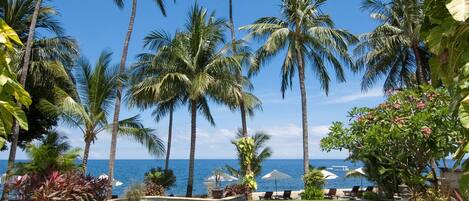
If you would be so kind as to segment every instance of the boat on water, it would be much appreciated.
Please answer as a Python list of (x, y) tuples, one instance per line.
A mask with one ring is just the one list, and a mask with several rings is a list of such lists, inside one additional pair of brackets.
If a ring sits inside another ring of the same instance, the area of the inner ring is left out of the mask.
[(332, 165), (334, 166), (330, 166), (332, 167), (327, 168), (328, 170), (337, 171), (349, 171), (349, 170), (348, 166)]

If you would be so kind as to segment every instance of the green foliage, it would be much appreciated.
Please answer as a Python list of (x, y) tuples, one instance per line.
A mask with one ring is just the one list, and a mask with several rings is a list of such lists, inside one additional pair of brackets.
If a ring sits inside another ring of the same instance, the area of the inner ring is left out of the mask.
[[(422, 42), (420, 35), (420, 28), (423, 22), (423, 1), (395, 0), (364, 0), (361, 7), (369, 12), (371, 18), (379, 25), (369, 33), (361, 34), (360, 41), (354, 50), (354, 54), (358, 58), (356, 62), (357, 70), (363, 70), (364, 72), (361, 85), (363, 90), (368, 90), (375, 84), (380, 82), (381, 78), (384, 78), (384, 91), (392, 90), (415, 86), (418, 83), (416, 79), (418, 63), (422, 67), (423, 77), (425, 82), (430, 79), (428, 62), (429, 54)], [(419, 57), (415, 56), (419, 53)]]
[(30, 159), (30, 162), (21, 163), (17, 163), (16, 174), (20, 175), (27, 174), (32, 174), (47, 175), (54, 171), (61, 172), (67, 172), (73, 170), (77, 168), (75, 161), (79, 158), (80, 154), (79, 155), (80, 149), (70, 149), (70, 146), (67, 141), (67, 137), (63, 136), (59, 136), (59, 134), (53, 131), (52, 131), (47, 134), (46, 138), (42, 140), (38, 145), (31, 144), (27, 147), (26, 152)]
[(317, 169), (311, 166), (310, 166), (309, 170), (303, 177), (304, 183), (305, 181), (305, 192), (301, 195), (302, 199), (307, 200), (322, 200), (324, 197), (323, 187), (325, 183), (324, 175), (322, 174), (320, 169)]
[[(262, 163), (271, 156), (272, 152), (271, 148), (267, 146), (269, 140), (270, 140), (271, 136), (263, 132), (256, 132), (252, 138), (254, 139), (254, 148), (255, 152), (254, 154), (254, 158), (251, 164), (250, 165), (251, 170), (255, 176), (256, 177), (260, 175), (261, 173), (262, 167)], [(236, 177), (241, 177), (245, 174), (246, 168), (244, 164), (241, 160), (242, 157), (240, 152), (237, 153), (238, 157), (239, 163), (241, 170), (238, 170), (232, 167), (227, 165), (226, 168), (230, 173), (232, 175)], [(237, 138), (242, 138), (243, 136), (242, 131), (238, 129)], [(236, 141), (232, 141), (232, 144), (236, 145)]]
[(153, 168), (145, 174), (145, 180), (146, 182), (150, 182), (161, 186), (166, 189), (167, 189), (171, 188), (174, 184), (176, 180), (176, 177), (171, 169), (165, 170), (160, 167), (156, 168)]
[(11, 130), (15, 119), (22, 129), (28, 130), (27, 119), (25, 113), (22, 109), (22, 106), (29, 107), (32, 101), (28, 93), (16, 79), (16, 74), (10, 69), (10, 64), (12, 57), (16, 52), (15, 45), (20, 45), (22, 44), (20, 40), (13, 29), (5, 23), (4, 19), (0, 19), (0, 115), (0, 146), (2, 148)]
[(128, 201), (140, 201), (143, 196), (145, 195), (144, 192), (144, 186), (141, 184), (133, 184), (127, 189), (126, 189), (124, 198), (125, 197)]
[(144, 190), (143, 191), (145, 196), (164, 196), (165, 194), (165, 187), (162, 186), (158, 184), (151, 182), (145, 182), (144, 186)]
[[(238, 151), (240, 160), (242, 165), (246, 167), (250, 165), (253, 161), (255, 157), (255, 143), (253, 138), (249, 137), (242, 137), (244, 138), (239, 138), (235, 143), (235, 145)], [(255, 190), (256, 188), (257, 190), (257, 185), (254, 174), (252, 171), (244, 174), (243, 177), (242, 182), (251, 189)]]
[(447, 91), (443, 89), (434, 89), (430, 87), (423, 87), (416, 89), (411, 89), (400, 91), (389, 97), (387, 101), (374, 108), (355, 108), (349, 113), (350, 123), (347, 128), (342, 122), (334, 122), (330, 129), (329, 135), (321, 140), (321, 148), (326, 151), (348, 149), (351, 154), (349, 159), (362, 161), (365, 165), (369, 178), (377, 183), (390, 197), (397, 190), (396, 186), (402, 182), (407, 184), (416, 193), (424, 191), (425, 187), (426, 176), (429, 172), (432, 160), (437, 161), (456, 151), (460, 142), (463, 138), (463, 129), (448, 107), (451, 99)]
[(363, 197), (364, 199), (369, 200), (376, 201), (374, 200), (379, 200), (379, 195), (377, 193), (373, 192), (364, 192)]
[[(461, 124), (468, 130), (469, 128), (469, 43), (468, 45), (469, 35), (468, 8), (467, 1), (461, 0), (442, 1), (436, 0), (426, 0), (424, 12), (425, 16), (425, 23), (423, 27), (424, 31), (422, 35), (430, 51), (435, 55), (430, 62), (433, 74), (433, 79), (435, 85), (441, 82), (450, 89), (451, 94), (453, 101), (452, 107), (458, 114)], [(457, 165), (461, 162), (466, 154), (469, 153), (469, 132), (465, 129), (465, 135), (460, 144), (459, 150), (454, 154), (454, 158), (458, 160)], [(463, 177), (463, 182), (469, 180), (469, 170), (466, 160), (465, 173)], [(469, 191), (469, 185), (462, 185), (463, 191)]]

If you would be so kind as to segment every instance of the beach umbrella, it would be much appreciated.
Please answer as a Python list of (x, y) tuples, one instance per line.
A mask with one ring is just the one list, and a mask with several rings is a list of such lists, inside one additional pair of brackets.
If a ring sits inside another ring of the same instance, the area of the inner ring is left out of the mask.
[(337, 179), (338, 177), (337, 175), (333, 173), (326, 170), (321, 170), (322, 175), (323, 173), (324, 179), (328, 180)]
[(275, 186), (276, 192), (277, 194), (277, 180), (283, 180), (292, 178), (291, 176), (281, 172), (277, 170), (273, 170), (273, 171), (267, 174), (262, 177), (263, 180), (274, 180), (275, 182)]
[(221, 171), (214, 171), (213, 175), (210, 176), (206, 178), (206, 181), (209, 182), (215, 182), (216, 186), (218, 186), (218, 188), (221, 184), (221, 182), (229, 182), (238, 180), (239, 179), (233, 176), (228, 174)]
[[(123, 183), (115, 179), (112, 179), (112, 186), (117, 187), (123, 185)], [(108, 179), (109, 177), (109, 176), (105, 174), (101, 174), (98, 178), (99, 179)]]
[(346, 177), (360, 177), (360, 186), (364, 185), (363, 184), (363, 177), (367, 175), (363, 167), (362, 167), (355, 169), (348, 172), (347, 171)]

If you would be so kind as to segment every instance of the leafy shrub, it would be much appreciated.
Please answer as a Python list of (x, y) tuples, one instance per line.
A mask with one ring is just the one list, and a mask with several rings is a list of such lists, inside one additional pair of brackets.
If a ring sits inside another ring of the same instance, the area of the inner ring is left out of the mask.
[(151, 182), (155, 184), (159, 185), (166, 189), (168, 189), (173, 186), (176, 180), (176, 176), (174, 174), (173, 170), (170, 169), (166, 170), (165, 170), (160, 167), (156, 168), (153, 168), (145, 174), (145, 182)]
[(307, 186), (304, 193), (302, 193), (301, 198), (303, 200), (320, 200), (324, 199), (324, 193), (322, 189), (320, 188), (309, 186)]
[(379, 200), (379, 195), (377, 193), (373, 192), (364, 192), (363, 197), (364, 199), (369, 200)]
[(247, 193), (248, 193), (249, 190), (247, 186), (242, 184), (235, 184), (227, 186), (226, 186), (224, 191), (225, 193), (225, 197), (229, 196), (244, 195)]
[(417, 201), (446, 201), (451, 200), (450, 198), (443, 193), (434, 189), (435, 188), (431, 188), (426, 191), (426, 192), (418, 194), (415, 199)]
[(81, 172), (75, 171), (62, 174), (58, 172), (54, 172), (42, 179), (38, 174), (25, 175), (11, 184), (13, 190), (17, 195), (20, 200), (39, 200), (43, 201), (56, 200), (93, 200), (98, 201), (105, 200), (107, 191), (106, 187), (108, 180), (96, 178), (89, 176), (84, 176)]
[(144, 186), (144, 188), (143, 192), (145, 196), (161, 196), (165, 195), (165, 188), (162, 186), (158, 184), (156, 184), (152, 182), (146, 182)]
[(308, 173), (304, 175), (303, 179), (305, 183), (306, 186), (305, 191), (302, 195), (302, 199), (309, 200), (320, 200), (324, 198), (324, 193), (322, 189), (322, 188), (325, 184), (324, 176), (319, 169), (310, 168), (309, 172)]
[(140, 201), (141, 197), (145, 196), (144, 195), (144, 188), (142, 184), (135, 184), (133, 185), (132, 185), (126, 190), (125, 194), (125, 198), (129, 201)]

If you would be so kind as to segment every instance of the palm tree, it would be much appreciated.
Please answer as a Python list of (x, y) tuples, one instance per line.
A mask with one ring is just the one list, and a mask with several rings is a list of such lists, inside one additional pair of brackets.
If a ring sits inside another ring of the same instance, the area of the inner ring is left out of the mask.
[[(44, 101), (42, 105), (43, 109), (55, 114), (62, 116), (64, 121), (71, 125), (80, 129), (84, 136), (85, 145), (82, 162), (84, 172), (86, 172), (87, 163), (91, 144), (97, 139), (97, 135), (106, 130), (110, 130), (112, 125), (108, 123), (108, 115), (112, 102), (116, 95), (117, 83), (119, 77), (115, 70), (110, 67), (111, 57), (112, 53), (102, 52), (93, 69), (89, 62), (83, 58), (78, 61), (78, 68), (75, 74), (77, 85), (77, 91), (79, 91), (79, 99), (75, 100), (64, 92), (61, 98), (61, 104), (57, 106)], [(164, 152), (164, 147), (160, 139), (154, 134), (152, 129), (145, 128), (140, 122), (140, 118), (138, 115), (130, 118), (119, 121), (118, 133), (122, 136), (129, 136), (145, 146), (152, 155), (161, 156)]]
[(330, 78), (326, 63), (330, 63), (335, 73), (338, 81), (345, 81), (343, 65), (352, 66), (352, 60), (348, 53), (348, 43), (354, 43), (357, 39), (346, 30), (333, 28), (333, 23), (330, 17), (322, 12), (321, 8), (324, 4), (326, 0), (283, 0), (281, 6), (282, 17), (262, 17), (253, 24), (241, 28), (250, 31), (249, 36), (258, 39), (266, 39), (266, 41), (256, 52), (255, 58), (250, 69), (251, 74), (257, 73), (262, 65), (268, 60), (284, 50), (286, 50), (283, 64), (281, 68), (282, 78), (281, 89), (283, 98), (287, 89), (292, 86), (292, 80), (296, 71), (298, 73), (301, 96), (303, 139), (303, 153), (304, 173), (308, 171), (309, 158), (308, 147), (308, 129), (307, 106), (307, 99), (305, 83), (305, 65), (310, 64), (312, 69), (318, 76), (322, 88), (328, 95)]
[[(110, 154), (109, 165), (109, 170), (108, 174), (111, 179), (114, 175), (114, 170), (116, 149), (117, 143), (118, 125), (121, 105), (121, 101), (123, 88), (123, 83), (119, 82), (117, 88), (117, 94), (115, 102), (114, 113), (112, 125), (113, 125), (112, 130)], [(137, 4), (138, 4), (137, 0), (132, 0), (132, 7), (127, 32), (125, 37), (119, 69), (119, 74), (123, 75), (125, 71), (129, 45), (130, 41), (133, 31), (134, 27), (134, 23), (137, 11)], [(164, 0), (155, 0), (155, 2), (160, 9), (163, 15), (166, 16), (166, 10), (164, 4)], [(112, 196), (112, 180), (110, 180), (108, 187), (108, 193), (107, 197), (109, 200)], [(114, 2), (121, 10), (124, 6), (124, 0), (114, 0)]]
[(395, 0), (391, 1), (375, 0), (363, 0), (362, 8), (369, 11), (373, 19), (380, 23), (372, 32), (364, 34), (360, 37), (360, 42), (355, 49), (354, 52), (358, 58), (356, 62), (359, 70), (364, 69), (365, 72), (362, 81), (362, 89), (366, 90), (373, 86), (379, 79), (380, 77), (385, 76), (385, 80), (383, 88), (386, 91), (408, 87), (418, 84), (427, 84), (430, 78), (428, 60), (430, 56), (420, 38), (420, 31), (423, 20), (423, 2), (419, 0)]
[[(263, 132), (257, 132), (253, 135), (254, 143), (254, 148), (255, 152), (254, 155), (254, 159), (251, 164), (251, 170), (256, 178), (258, 176), (261, 174), (262, 166), (263, 161), (267, 160), (272, 154), (272, 150), (267, 145), (268, 141), (270, 140), (271, 136)], [(240, 161), (239, 163), (241, 168), (238, 170), (232, 167), (227, 165), (226, 168), (230, 173), (232, 175), (236, 177), (241, 177), (246, 174), (247, 168), (248, 167), (244, 167), (243, 163)], [(244, 136), (242, 132), (243, 131), (238, 131), (237, 135), (237, 139), (245, 137)], [(237, 141), (232, 141), (233, 145)], [(240, 159), (243, 157), (237, 157)], [(238, 155), (240, 154), (242, 153), (238, 153)]]
[[(154, 94), (152, 91), (139, 91), (138, 86), (141, 82), (158, 77), (159, 73), (158, 67), (154, 67), (155, 64), (162, 61), (154, 59), (165, 59), (166, 61), (161, 63), (168, 62), (169, 57), (158, 57), (154, 54), (150, 53), (143, 53), (137, 56), (138, 60), (137, 63), (133, 66), (131, 82), (129, 92), (129, 104), (132, 106), (136, 106), (142, 110), (154, 107), (152, 114), (157, 122), (161, 121), (161, 119), (167, 116), (169, 121), (165, 163), (164, 168), (168, 171), (172, 140), (173, 116), (175, 110), (180, 106), (187, 102), (178, 93), (173, 93), (173, 91), (177, 90), (176, 87), (182, 87), (175, 85), (171, 90), (167, 90), (167, 93)], [(172, 39), (170, 35), (166, 33), (157, 31), (153, 31), (144, 38), (144, 47), (148, 48), (151, 51), (158, 51), (161, 47), (169, 45), (171, 43)]]
[[(221, 92), (224, 92), (228, 86), (234, 86), (236, 82), (233, 73), (240, 68), (238, 60), (233, 57), (226, 56), (224, 50), (219, 48), (223, 41), (223, 28), (227, 23), (223, 20), (215, 18), (214, 13), (209, 14), (207, 10), (195, 4), (191, 10), (183, 32), (178, 32), (170, 41), (169, 45), (164, 45), (160, 47), (156, 55), (155, 61), (160, 61), (153, 64), (157, 76), (151, 79), (147, 79), (135, 86), (139, 89), (133, 93), (138, 93), (144, 91), (149, 91), (164, 98), (166, 93), (172, 89), (177, 89), (172, 92), (180, 95), (182, 98), (188, 102), (189, 110), (191, 114), (191, 138), (188, 179), (186, 196), (192, 196), (193, 185), (197, 116), (199, 112), (213, 125), (215, 124), (209, 108), (209, 99), (220, 103), (224, 103), (224, 98)], [(163, 41), (168, 41), (168, 37), (163, 36), (154, 40), (156, 45)], [(165, 57), (171, 59), (161, 59)]]
[[(24, 0), (0, 0), (0, 15), (18, 34), (21, 40), (26, 43), (26, 47), (13, 57), (12, 64), (13, 69), (18, 72), (20, 82), (31, 94), (33, 98), (33, 103), (37, 103), (39, 99), (46, 96), (34, 94), (47, 84), (59, 85), (59, 81), (63, 88), (66, 84), (70, 89), (73, 84), (69, 76), (65, 72), (63, 67), (66, 56), (68, 61), (72, 61), (74, 56), (78, 54), (74, 40), (62, 36), (63, 31), (55, 17), (56, 13), (53, 7), (41, 7), (42, 1)], [(35, 105), (27, 113), (30, 124), (34, 128), (29, 131), (21, 130), (16, 123), (11, 138), (11, 146), (7, 169), (7, 177), (9, 177), (14, 164), (18, 142), (29, 141), (42, 135), (46, 130), (38, 127), (49, 126), (56, 120), (38, 121), (40, 119), (45, 119), (42, 114), (38, 114)], [(35, 35), (36, 29), (43, 29), (56, 37), (38, 39)], [(9, 190), (8, 188), (4, 188), (2, 198), (3, 200), (7, 199)], [(48, 76), (38, 75), (38, 68), (42, 73), (49, 72)], [(40, 82), (32, 81), (32, 76), (46, 82)], [(21, 132), (27, 132), (27, 135), (19, 135)], [(52, 73), (54, 70), (57, 74)], [(41, 115), (43, 118), (38, 118)]]

